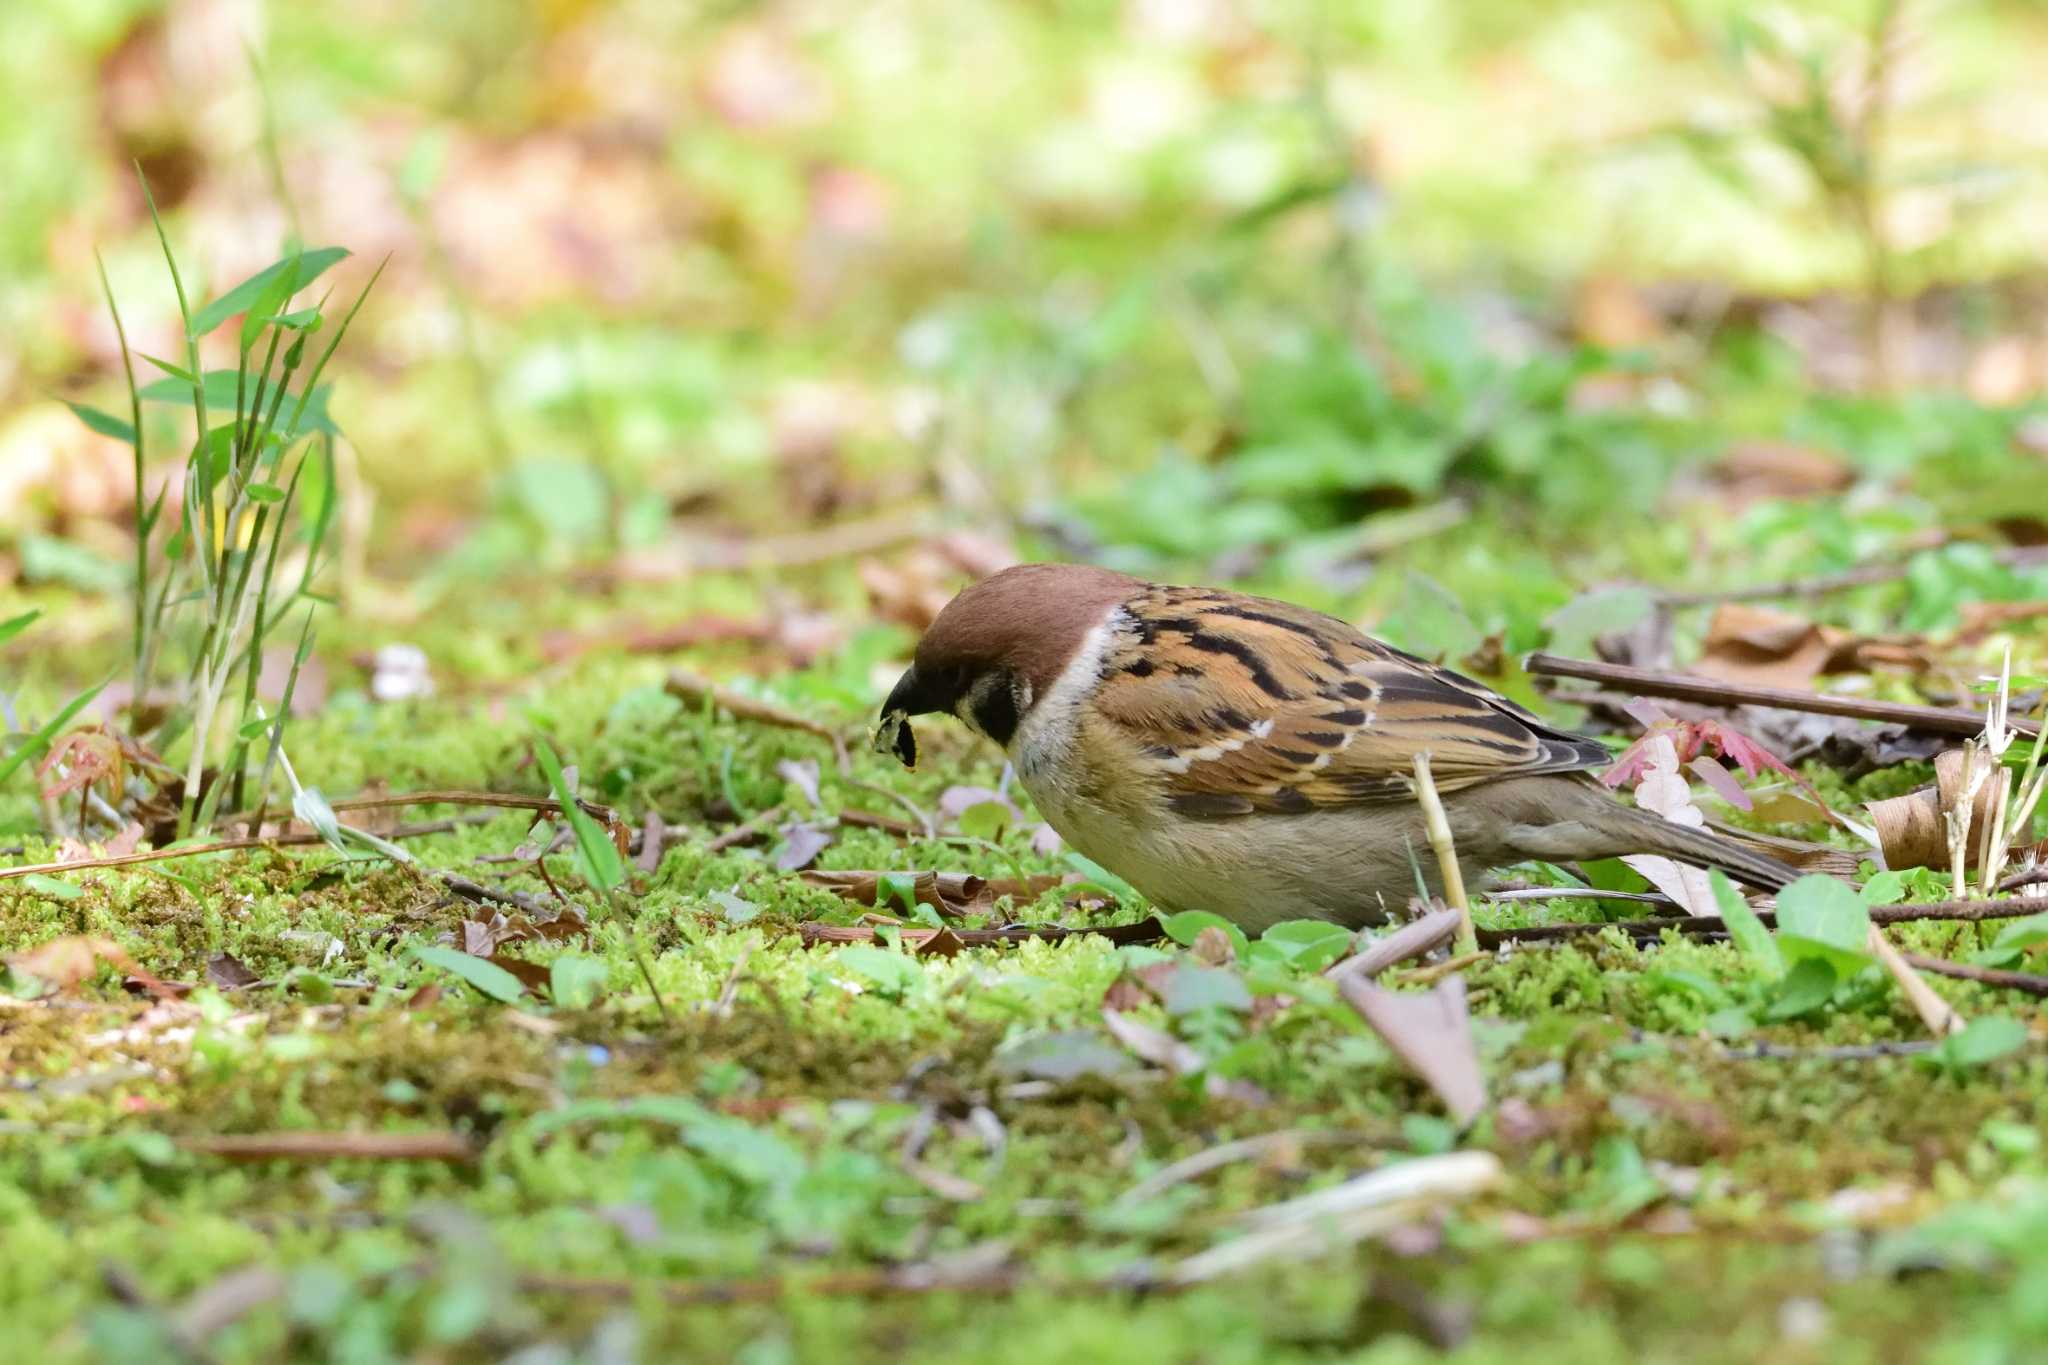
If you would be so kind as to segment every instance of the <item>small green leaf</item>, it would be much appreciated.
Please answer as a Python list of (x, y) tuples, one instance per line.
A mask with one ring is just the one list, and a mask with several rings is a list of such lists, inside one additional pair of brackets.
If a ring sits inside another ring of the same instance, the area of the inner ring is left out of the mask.
[(1697, 999), (1710, 1008), (1718, 1009), (1727, 1003), (1727, 995), (1720, 985), (1704, 975), (1682, 970), (1657, 970), (1646, 975), (1646, 983), (1654, 993), (1687, 995)]
[(243, 492), (253, 501), (268, 504), (281, 503), (285, 497), (284, 491), (272, 484), (259, 482), (247, 485)]
[(756, 919), (761, 913), (760, 907), (730, 892), (713, 890), (708, 898), (720, 906), (727, 922), (734, 925), (745, 925)]
[(995, 1055), (994, 1062), (998, 1070), (1059, 1082), (1073, 1080), (1085, 1076), (1112, 1076), (1133, 1070), (1139, 1064), (1126, 1052), (1087, 1030), (1069, 1030), (1032, 1035), (1007, 1046)]
[(136, 438), (135, 428), (128, 422), (96, 408), (67, 400), (61, 400), (92, 431), (132, 445)]
[(84, 895), (83, 889), (65, 881), (42, 874), (30, 874), (21, 879), (28, 888), (51, 898), (66, 901), (75, 901)]
[(20, 634), (41, 615), (40, 609), (35, 609), (0, 622), (0, 645), (4, 645), (9, 640)]
[(1715, 1011), (1703, 1021), (1703, 1026), (1709, 1034), (1717, 1038), (1728, 1039), (1745, 1036), (1755, 1029), (1755, 1021), (1748, 1011), (1736, 1006)]
[(993, 840), (999, 837), (1010, 821), (1010, 811), (1003, 803), (996, 801), (983, 801), (967, 807), (958, 817), (957, 824), (960, 833), (975, 838)]
[(293, 292), (303, 288), (331, 266), (350, 255), (346, 248), (326, 247), (287, 256), (252, 275), (202, 308), (191, 320), (190, 336), (196, 339), (209, 333), (236, 314), (247, 311), (265, 291), (290, 270), (295, 270)]
[(1874, 874), (1867, 879), (1862, 888), (1862, 897), (1866, 905), (1873, 906), (1893, 904), (1905, 900), (1908, 894), (1907, 879), (1903, 871), (1885, 870)]
[(525, 990), (521, 982), (509, 972), (486, 959), (455, 949), (429, 945), (414, 945), (410, 950), (419, 961), (452, 973), (489, 998), (505, 1003), (514, 1003), (524, 996)]
[(1350, 946), (1352, 934), (1343, 927), (1326, 921), (1297, 920), (1278, 923), (1267, 928), (1258, 941), (1259, 945), (1274, 951), (1292, 969), (1304, 974), (1318, 972), (1341, 958)]
[(1782, 976), (1785, 965), (1777, 945), (1759, 918), (1719, 868), (1709, 871), (1709, 883), (1722, 919), (1728, 928), (1731, 940), (1741, 954), (1761, 966), (1769, 977)]
[(550, 994), (555, 1005), (567, 1009), (581, 1009), (589, 1007), (609, 980), (609, 965), (599, 958), (566, 955), (554, 959), (550, 969)]
[(1824, 1006), (1833, 995), (1837, 981), (1835, 969), (1826, 957), (1815, 956), (1796, 961), (1778, 985), (1773, 999), (1765, 1012), (1765, 1017), (1774, 1020), (1793, 1019), (1812, 1012)]
[(1109, 893), (1119, 900), (1137, 901), (1142, 899), (1140, 893), (1125, 880), (1078, 852), (1069, 850), (1065, 859), (1069, 866), (1082, 874), (1085, 879), (1084, 885), (1091, 885)]
[(2010, 922), (2001, 928), (1992, 947), (2001, 950), (2023, 950), (2048, 941), (2048, 911)]
[[(187, 392), (196, 380), (191, 372), (175, 364), (147, 354), (138, 352), (145, 361), (159, 369), (184, 386)], [(164, 381), (159, 381), (141, 391), (141, 397), (147, 399), (151, 396), (149, 390), (163, 385)]]
[(855, 944), (840, 949), (835, 960), (837, 965), (859, 977), (882, 994), (899, 997), (923, 981), (923, 972), (917, 961), (903, 954), (867, 945)]
[(1779, 934), (1801, 936), (1860, 956), (1865, 952), (1870, 924), (1868, 907), (1854, 889), (1834, 877), (1817, 874), (1800, 877), (1776, 896)]
[[(210, 410), (231, 414), (238, 410), (238, 396), (244, 405), (253, 399), (255, 386), (253, 379), (245, 383), (238, 370), (222, 368), (206, 371), (200, 384)], [(191, 401), (192, 377), (188, 372), (178, 371), (172, 378), (156, 380), (140, 389), (139, 396), (143, 401), (182, 404)]]
[(2025, 1045), (2029, 1035), (2026, 1026), (2018, 1020), (2004, 1016), (1983, 1016), (1969, 1022), (1960, 1032), (1944, 1037), (1934, 1050), (1922, 1055), (1923, 1062), (1943, 1070), (1954, 1072), (1983, 1065), (2008, 1055)]
[(893, 904), (900, 904), (906, 912), (914, 912), (918, 903), (916, 897), (916, 876), (914, 872), (888, 871), (879, 874), (877, 878), (875, 909), (885, 909)]
[(1239, 975), (1231, 970), (1183, 962), (1166, 979), (1163, 994), (1165, 1008), (1169, 1014), (1177, 1016), (1218, 1008), (1241, 1013), (1252, 1008), (1252, 996)]
[(1213, 927), (1221, 929), (1231, 941), (1238, 957), (1242, 959), (1248, 955), (1248, 943), (1243, 931), (1230, 921), (1212, 912), (1195, 910), (1180, 912), (1164, 919), (1162, 926), (1169, 938), (1183, 946), (1191, 946), (1203, 929)]

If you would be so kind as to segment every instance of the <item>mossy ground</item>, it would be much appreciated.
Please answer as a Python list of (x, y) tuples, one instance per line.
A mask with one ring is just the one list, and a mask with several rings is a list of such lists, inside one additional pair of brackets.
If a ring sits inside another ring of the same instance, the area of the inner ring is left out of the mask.
[[(1098, 1027), (1101, 996), (1136, 954), (1090, 936), (926, 959), (889, 989), (795, 933), (802, 919), (853, 921), (863, 909), (774, 869), (768, 844), (708, 853), (707, 835), (767, 806), (807, 806), (776, 762), (820, 758), (824, 812), (891, 807), (879, 785), (929, 809), (949, 782), (994, 782), (994, 755), (934, 726), (915, 774), (858, 751), (843, 776), (815, 738), (691, 709), (660, 691), (665, 663), (594, 655), (525, 688), (466, 679), (437, 699), (381, 707), (344, 696), (295, 731), (297, 765), (339, 794), (363, 783), (537, 792), (528, 739), (543, 728), (582, 767), (586, 789), (635, 813), (653, 805), (685, 832), (612, 914), (587, 899), (560, 855), (558, 877), (593, 910), (588, 940), (512, 943), (505, 951), (544, 965), (563, 952), (602, 960), (607, 985), (589, 1008), (496, 1004), (410, 955), (481, 912), (420, 871), (300, 847), (73, 875), (73, 891), (0, 883), (0, 940), (19, 950), (65, 934), (105, 934), (165, 981), (205, 983), (209, 959), (225, 953), (275, 987), (198, 992), (169, 1007), (124, 992), (110, 968), (70, 997), (0, 1011), (1, 1351), (47, 1359), (160, 1358), (181, 1305), (234, 1270), (275, 1266), (289, 1287), (207, 1342), (215, 1359), (491, 1359), (521, 1347), (599, 1361), (630, 1337), (648, 1358), (1103, 1360), (1517, 1360), (1990, 1359), (2028, 1317), (2008, 1270), (1994, 1264), (1900, 1278), (1896, 1228), (1986, 1201), (2039, 1168), (2048, 1058), (2036, 1050), (1949, 1075), (1910, 1055), (1845, 1060), (1827, 1047), (1922, 1037), (1911, 1011), (1888, 994), (1754, 1034), (1803, 1056), (1747, 1058), (1701, 1031), (1717, 1001), (1748, 990), (1756, 970), (1727, 946), (1601, 938), (1504, 954), (1466, 972), (1496, 1108), (1460, 1137), (1426, 1091), (1309, 974), (1294, 1004), (1228, 1044), (1227, 1069), (1264, 1096), (1255, 1102), (1151, 1071), (1028, 1085), (998, 1055), (1026, 1035)], [(1508, 1180), (1415, 1234), (1176, 1293), (1111, 1287), (1225, 1238), (1232, 1214), (1449, 1144), (1497, 1152)], [(476, 1161), (226, 1161), (180, 1140), (289, 1130), (456, 1132), (476, 1140)], [(820, 866), (1064, 871), (1016, 828), (985, 847), (844, 827)], [(509, 813), (406, 844), (423, 869), (454, 868), (545, 899), (549, 889), (524, 865), (475, 861), (519, 844), (529, 817)], [(881, 1296), (820, 1289), (839, 1272), (990, 1256), (1006, 1265), (1001, 1285)], [(1208, 1174), (1134, 1205), (1117, 1198), (1151, 1171), (1234, 1138), (1293, 1130), (1324, 1135)], [(860, 649), (771, 689), (855, 733)], [(1903, 946), (1952, 954), (1988, 939), (1989, 928), (1924, 925), (1900, 933)], [(760, 1302), (666, 1304), (661, 1285), (739, 1282)], [(1966, 1012), (2032, 1013), (2014, 998), (1946, 980), (1936, 987)], [(1594, 902), (1492, 908), (1492, 923), (1599, 916)], [(110, 1265), (135, 1277), (154, 1307), (119, 1302), (101, 1278)], [(633, 966), (629, 934), (647, 945), (665, 1019)], [(1074, 919), (1055, 893), (1006, 916)], [(1140, 916), (1134, 903), (1090, 911), (1100, 923)], [(735, 924), (717, 892), (759, 908)], [(534, 1276), (589, 1280), (599, 1288), (543, 1287)]]

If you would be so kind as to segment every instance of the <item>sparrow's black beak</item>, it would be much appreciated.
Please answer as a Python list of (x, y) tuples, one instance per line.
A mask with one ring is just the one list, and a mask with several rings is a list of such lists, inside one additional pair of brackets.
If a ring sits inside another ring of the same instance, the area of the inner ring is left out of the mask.
[(931, 694), (929, 688), (914, 666), (905, 671), (884, 703), (874, 742), (876, 751), (893, 754), (906, 768), (914, 768), (917, 760), (916, 738), (908, 718), (914, 715), (925, 714), (945, 709)]

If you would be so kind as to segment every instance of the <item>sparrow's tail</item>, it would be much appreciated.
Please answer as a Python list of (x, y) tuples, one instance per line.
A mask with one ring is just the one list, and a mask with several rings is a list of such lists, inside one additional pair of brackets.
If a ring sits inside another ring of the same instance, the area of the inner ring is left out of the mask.
[(1644, 810), (1616, 806), (1615, 813), (1626, 818), (1628, 838), (1642, 845), (1631, 852), (1655, 853), (1703, 866), (1720, 868), (1732, 878), (1760, 890), (1775, 892), (1805, 874), (1791, 865), (1728, 836), (1705, 829), (1679, 825)]
[(1544, 786), (1524, 785), (1515, 796), (1537, 795), (1543, 803), (1540, 815), (1527, 805), (1513, 812), (1525, 817), (1500, 832), (1505, 849), (1513, 854), (1556, 862), (1644, 854), (1662, 855), (1701, 866), (1718, 867), (1733, 878), (1761, 890), (1775, 892), (1803, 875), (1805, 870), (1751, 843), (1714, 830), (1675, 824), (1650, 811), (1622, 804), (1593, 781), (1565, 783), (1546, 777)]

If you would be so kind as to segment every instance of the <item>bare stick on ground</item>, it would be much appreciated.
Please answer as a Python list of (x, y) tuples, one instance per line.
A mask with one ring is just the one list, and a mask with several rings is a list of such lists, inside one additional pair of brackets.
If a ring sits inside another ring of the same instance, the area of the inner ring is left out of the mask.
[(671, 695), (687, 703), (700, 703), (706, 699), (739, 719), (803, 732), (826, 740), (832, 747), (840, 772), (850, 771), (850, 760), (844, 741), (834, 729), (816, 720), (773, 703), (750, 697), (684, 670), (675, 670), (670, 675), (664, 689)]
[[(1563, 657), (1539, 652), (1525, 660), (1525, 670), (1536, 675), (1574, 678), (1614, 686), (1626, 692), (1720, 706), (1754, 705), (1807, 713), (1835, 715), (1902, 725), (1911, 729), (1970, 738), (1984, 730), (1983, 715), (1971, 710), (1889, 702), (1732, 683), (1723, 680)], [(2014, 721), (2011, 727), (2020, 734), (2034, 736), (2040, 727), (2032, 721)]]

